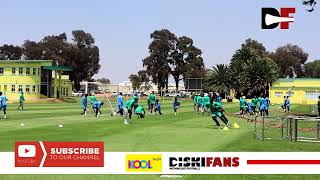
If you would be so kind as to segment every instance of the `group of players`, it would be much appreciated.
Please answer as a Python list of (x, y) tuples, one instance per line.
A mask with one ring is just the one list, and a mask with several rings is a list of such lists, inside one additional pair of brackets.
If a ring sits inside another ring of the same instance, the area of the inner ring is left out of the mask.
[[(91, 110), (90, 108), (91, 113), (95, 113), (95, 116), (101, 115), (101, 109), (104, 104), (104, 102), (98, 100), (95, 95), (96, 94), (92, 93), (91, 94), (89, 98), (89, 102), (91, 106)], [(82, 110), (81, 115), (86, 115), (87, 113), (88, 99), (87, 101), (88, 94), (83, 94), (82, 96), (81, 107), (82, 105)]]
[(254, 96), (251, 101), (252, 102), (248, 102), (245, 96), (240, 97), (239, 102), (240, 100), (240, 115), (244, 116), (248, 114), (253, 115), (253, 114), (257, 114), (258, 115), (260, 111), (260, 115), (263, 116), (269, 116), (269, 110), (270, 102), (269, 98), (265, 95), (261, 95), (260, 97)]
[[(201, 93), (201, 95), (196, 95), (193, 97), (194, 103), (194, 111), (199, 112), (203, 115), (206, 111), (210, 115), (215, 124), (218, 128), (222, 128), (222, 127), (217, 118), (221, 119), (224, 124), (230, 129), (231, 125), (224, 113), (224, 109), (222, 107), (222, 98), (218, 94), (214, 93), (207, 94)], [(140, 118), (144, 118), (146, 113), (143, 105), (139, 101), (137, 94), (134, 94), (130, 99), (125, 102), (124, 101), (122, 93), (119, 93), (117, 100), (118, 111), (112, 115), (119, 115), (124, 116), (124, 124), (132, 124), (132, 115), (135, 114)], [(153, 91), (147, 98), (147, 110), (153, 115), (157, 114), (162, 115), (161, 106), (159, 99), (157, 99), (156, 95)], [(95, 112), (96, 117), (101, 114), (101, 108), (104, 102), (97, 100), (95, 95), (92, 93), (89, 99), (91, 106), (91, 111)], [(86, 115), (86, 111), (88, 102), (87, 100), (87, 96), (86, 94), (82, 96), (82, 107), (83, 111), (82, 111), (81, 115)], [(174, 97), (173, 105), (173, 109), (174, 115), (177, 115), (177, 112), (180, 105), (181, 104), (177, 97)]]
[[(119, 93), (117, 100), (118, 111), (117, 112), (113, 114), (113, 113), (110, 115), (118, 115), (125, 116), (124, 123), (127, 124), (132, 124), (132, 114), (136, 114), (139, 118), (144, 118), (146, 112), (142, 104), (139, 103), (139, 99), (137, 95), (138, 94), (134, 94), (131, 99), (127, 100), (129, 101), (124, 102), (123, 95), (122, 93)], [(89, 102), (88, 101), (88, 96), (87, 94), (83, 94), (81, 103), (82, 109), (81, 115), (84, 115), (83, 116), (87, 114), (87, 107), (88, 105), (90, 102), (91, 108), (91, 112), (94, 112), (96, 117), (101, 114), (101, 109), (104, 104), (104, 103), (98, 100), (94, 94), (95, 93), (92, 93), (89, 98)], [(161, 106), (159, 99), (157, 99), (155, 94), (153, 91), (148, 97), (148, 110), (151, 114), (156, 115), (156, 113), (159, 113), (159, 115), (162, 115)], [(177, 115), (177, 110), (180, 105), (180, 103), (176, 97), (173, 104), (173, 107), (175, 115)]]
[(269, 110), (270, 102), (269, 98), (265, 95), (261, 95), (261, 96), (257, 98), (256, 96), (253, 97), (251, 102), (249, 102), (247, 101), (245, 96), (240, 97), (239, 102), (240, 100), (240, 115), (244, 116), (243, 117), (248, 114), (252, 115), (254, 114), (262, 116), (268, 116), (269, 114)]
[[(137, 94), (134, 94), (132, 98), (126, 102), (124, 104), (123, 96), (122, 98), (122, 93), (120, 93), (117, 99), (118, 111), (116, 114), (123, 116), (125, 115), (124, 123), (127, 124), (132, 124), (132, 115), (133, 113), (137, 115), (139, 119), (140, 118), (144, 118), (146, 113), (144, 108), (142, 104), (139, 101)], [(161, 114), (162, 116), (161, 105), (159, 99), (157, 99), (156, 94), (153, 92), (148, 96), (147, 101), (148, 110), (152, 115), (156, 115), (158, 112), (160, 116)], [(176, 97), (175, 96), (173, 104), (174, 114), (177, 115), (177, 111), (180, 105), (180, 103)]]
[(193, 99), (194, 103), (194, 111), (202, 114), (203, 115), (204, 115), (206, 111), (211, 117), (215, 124), (219, 129), (222, 128), (222, 127), (217, 118), (221, 119), (224, 124), (229, 128), (231, 127), (231, 125), (229, 121), (226, 117), (224, 113), (224, 110), (222, 106), (222, 100), (221, 95), (220, 97), (218, 93), (202, 93), (199, 95), (194, 95)]
[[(269, 98), (265, 95), (257, 98), (256, 95), (252, 100), (251, 102), (247, 102), (246, 97), (244, 96), (240, 97), (240, 115), (244, 116), (247, 114), (253, 115), (254, 114), (258, 114), (260, 111), (260, 116), (268, 116), (269, 114), (269, 110), (270, 102)], [(284, 111), (285, 112), (290, 112), (290, 108), (291, 104), (289, 96), (284, 96), (284, 102), (281, 106), (281, 107)]]
[[(4, 115), (4, 119), (8, 118), (7, 117), (7, 111), (6, 113), (7, 107), (7, 102), (8, 100), (6, 96), (1, 91), (0, 93), (0, 111), (2, 110)], [(18, 110), (20, 110), (20, 107), (22, 111), (24, 108), (24, 100), (25, 102), (24, 94), (22, 91), (19, 95), (19, 97), (18, 102), (19, 100), (19, 105), (17, 109)]]

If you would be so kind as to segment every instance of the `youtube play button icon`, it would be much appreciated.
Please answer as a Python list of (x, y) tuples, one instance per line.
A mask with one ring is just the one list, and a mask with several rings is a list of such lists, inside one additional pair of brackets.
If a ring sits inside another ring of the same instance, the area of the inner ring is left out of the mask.
[(15, 167), (39, 167), (41, 164), (44, 154), (40, 142), (16, 142), (15, 145)]
[(18, 156), (21, 157), (26, 158), (35, 157), (36, 153), (36, 149), (35, 145), (19, 145), (18, 148)]

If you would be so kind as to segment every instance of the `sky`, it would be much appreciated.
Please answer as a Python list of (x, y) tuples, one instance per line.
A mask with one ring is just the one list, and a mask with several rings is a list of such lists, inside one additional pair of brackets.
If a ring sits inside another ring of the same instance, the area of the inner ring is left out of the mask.
[[(227, 64), (233, 54), (247, 38), (252, 38), (264, 44), (268, 51), (273, 51), (278, 47), (290, 43), (298, 45), (309, 53), (309, 62), (320, 58), (320, 22), (320, 4), (313, 13), (306, 12), (305, 7), (301, 4), (301, 0), (232, 0), (228, 1), (204, 0), (84, 0), (1, 0), (0, 45), (7, 44), (21, 45), (26, 40), (38, 41), (47, 35), (58, 34), (65, 32), (70, 39), (72, 30), (81, 29), (92, 34), (100, 51), (100, 60), (101, 68), (95, 78), (109, 78), (113, 84), (128, 80), (128, 76), (142, 69), (142, 59), (148, 56), (148, 46), (151, 41), (150, 35), (154, 30), (167, 29), (179, 36), (187, 36), (193, 39), (196, 46), (202, 50), (206, 67), (211, 67), (217, 64)], [(295, 7), (297, 12), (293, 15), (296, 21), (290, 24), (290, 30), (282, 30), (278, 28), (271, 30), (261, 30), (261, 7), (270, 7), (279, 9), (281, 7)]]

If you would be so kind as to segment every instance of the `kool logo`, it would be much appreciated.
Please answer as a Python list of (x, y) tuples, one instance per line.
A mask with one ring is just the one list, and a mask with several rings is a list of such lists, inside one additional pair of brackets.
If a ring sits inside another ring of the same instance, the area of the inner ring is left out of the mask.
[(162, 172), (162, 155), (160, 154), (129, 154), (127, 155), (126, 156), (126, 171), (129, 172)]
[(262, 29), (273, 29), (277, 27), (280, 23), (280, 29), (289, 29), (289, 24), (290, 22), (294, 22), (294, 18), (289, 16), (290, 14), (295, 13), (295, 8), (280, 8), (280, 13), (277, 9), (273, 8), (262, 8), (262, 17), (261, 21)]
[(135, 169), (143, 168), (141, 169), (150, 169), (152, 168), (151, 163), (151, 161), (150, 160), (146, 161), (148, 160), (141, 160), (143, 161), (137, 160), (129, 160), (128, 163), (128, 168), (130, 169), (134, 168)]

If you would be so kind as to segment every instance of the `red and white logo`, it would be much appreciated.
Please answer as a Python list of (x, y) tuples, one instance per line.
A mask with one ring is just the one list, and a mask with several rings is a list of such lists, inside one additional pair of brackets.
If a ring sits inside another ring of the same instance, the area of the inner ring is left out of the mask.
[(294, 21), (294, 17), (291, 16), (292, 13), (293, 15), (296, 11), (297, 10), (293, 7), (289, 7), (291, 8), (280, 8), (280, 13), (277, 9), (273, 8), (262, 8), (262, 19), (261, 26), (262, 24), (262, 29), (272, 29), (276, 28), (280, 23), (280, 29), (289, 29), (289, 23), (295, 22)]
[(18, 156), (20, 157), (27, 158), (31, 157), (35, 157), (36, 153), (36, 149), (35, 145), (19, 145), (18, 148)]
[(104, 142), (43, 142), (17, 142), (15, 145), (15, 166), (18, 167), (104, 167)]

